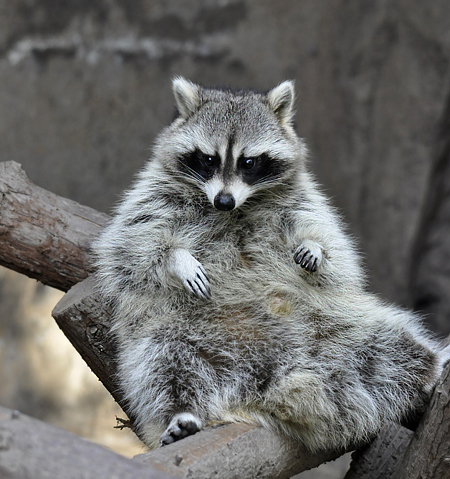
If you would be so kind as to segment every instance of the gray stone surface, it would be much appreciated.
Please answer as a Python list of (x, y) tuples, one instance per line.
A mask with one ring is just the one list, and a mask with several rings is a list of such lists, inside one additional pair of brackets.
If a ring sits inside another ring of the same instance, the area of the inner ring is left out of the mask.
[(450, 94), (447, 99), (441, 122), (441, 128), (437, 137), (434, 152), (435, 159), (429, 179), (429, 185), (425, 201), (425, 207), (417, 230), (417, 234), (411, 256), (415, 259), (411, 262), (410, 277), (410, 293), (415, 309), (426, 312), (428, 316), (427, 320), (434, 330), (448, 336), (450, 332), (450, 192)]

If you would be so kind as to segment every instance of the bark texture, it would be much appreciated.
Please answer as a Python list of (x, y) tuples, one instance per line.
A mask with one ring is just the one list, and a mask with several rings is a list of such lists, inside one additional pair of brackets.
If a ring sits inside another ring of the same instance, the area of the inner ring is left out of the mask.
[(331, 451), (314, 454), (309, 453), (302, 445), (285, 437), (277, 435), (265, 429), (241, 423), (209, 428), (195, 435), (160, 449), (134, 457), (139, 461), (157, 468), (182, 478), (209, 479), (234, 479), (273, 478), (286, 479), (298, 473), (316, 467), (324, 462), (336, 459), (345, 451), (335, 452)]
[(433, 393), (431, 400), (414, 434), (398, 425), (392, 425), (385, 429), (380, 434), (371, 444), (360, 450), (353, 453), (351, 467), (344, 479), (449, 479), (450, 473), (450, 362), (446, 367)]
[(391, 424), (382, 430), (377, 438), (370, 444), (356, 451), (352, 455), (352, 460), (350, 468), (344, 479), (393, 479), (395, 471), (397, 470), (398, 462), (403, 456), (413, 435), (413, 432), (396, 424)]
[(122, 399), (119, 388), (115, 382), (115, 346), (114, 339), (109, 333), (110, 325), (108, 312), (105, 306), (94, 292), (94, 282), (91, 277), (76, 285), (58, 302), (53, 311), (52, 315), (61, 329), (85, 361), (120, 405), (127, 409), (122, 403)]
[(47, 285), (66, 291), (72, 286), (87, 277), (90, 269), (88, 259), (90, 241), (107, 222), (108, 216), (95, 210), (54, 194), (35, 185), (29, 180), (19, 164), (12, 162), (2, 162), (0, 166), (0, 264), (38, 280)]

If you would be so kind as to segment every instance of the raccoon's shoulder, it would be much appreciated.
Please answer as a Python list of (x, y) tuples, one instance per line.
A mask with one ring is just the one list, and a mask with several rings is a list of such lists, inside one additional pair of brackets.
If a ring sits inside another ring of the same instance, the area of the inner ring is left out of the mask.
[(123, 197), (115, 211), (116, 216), (129, 226), (150, 221), (154, 219), (169, 219), (199, 215), (206, 205), (206, 201), (201, 194), (195, 195), (191, 187), (186, 186), (179, 178), (175, 178), (163, 170), (156, 161), (150, 161), (144, 170), (139, 173), (138, 177), (130, 189), (124, 193)]

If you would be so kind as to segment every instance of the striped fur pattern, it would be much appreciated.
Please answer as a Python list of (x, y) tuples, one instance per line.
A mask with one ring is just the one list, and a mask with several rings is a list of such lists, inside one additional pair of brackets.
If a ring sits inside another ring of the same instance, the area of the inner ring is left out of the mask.
[(444, 360), (440, 345), (427, 334), (416, 314), (388, 304), (366, 290), (365, 279), (357, 251), (340, 218), (319, 189), (306, 166), (307, 149), (292, 127), (294, 92), (292, 81), (283, 83), (266, 94), (205, 88), (178, 77), (172, 84), (179, 115), (157, 138), (153, 155), (119, 205), (113, 219), (95, 243), (98, 289), (114, 310), (112, 329), (119, 343), (119, 377), (128, 405), (136, 418), (135, 431), (149, 447), (167, 444), (193, 433), (208, 424), (226, 421), (244, 421), (268, 427), (297, 438), (313, 451), (325, 448), (338, 448), (371, 438), (386, 421), (399, 421), (423, 406), (441, 372)]

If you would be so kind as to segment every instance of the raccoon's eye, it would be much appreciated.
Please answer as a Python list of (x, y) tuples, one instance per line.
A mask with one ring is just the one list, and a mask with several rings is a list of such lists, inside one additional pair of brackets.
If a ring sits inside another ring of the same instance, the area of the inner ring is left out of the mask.
[(217, 160), (215, 156), (205, 154), (202, 159), (205, 166), (209, 168), (212, 168), (216, 166)]
[(243, 168), (248, 170), (253, 168), (256, 164), (257, 163), (257, 159), (255, 158), (245, 158), (242, 163), (242, 166)]

